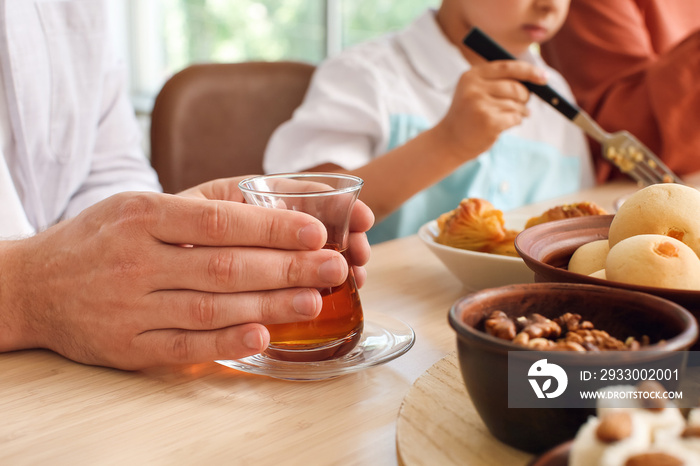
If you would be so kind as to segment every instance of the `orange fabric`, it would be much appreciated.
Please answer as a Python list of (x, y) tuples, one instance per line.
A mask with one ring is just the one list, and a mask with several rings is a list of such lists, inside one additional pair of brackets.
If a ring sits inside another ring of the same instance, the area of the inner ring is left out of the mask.
[[(568, 17), (562, 29), (550, 42), (542, 46), (542, 53), (549, 64), (560, 71), (568, 81), (580, 106), (589, 113), (608, 131), (627, 130), (636, 136), (667, 163), (671, 169), (681, 175), (700, 170), (700, 30), (700, 1), (694, 0), (572, 0)], [(598, 158), (596, 162), (598, 180), (603, 181), (611, 176), (611, 166)], [(600, 147), (595, 147), (593, 154), (600, 154)]]

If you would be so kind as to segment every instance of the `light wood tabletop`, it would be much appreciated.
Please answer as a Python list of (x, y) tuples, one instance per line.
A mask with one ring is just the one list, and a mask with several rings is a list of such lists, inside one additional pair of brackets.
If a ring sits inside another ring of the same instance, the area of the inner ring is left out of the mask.
[[(415, 235), (374, 246), (366, 284), (360, 292), (366, 316), (378, 313), (401, 319), (415, 329), (416, 343), (408, 353), (388, 363), (337, 378), (313, 382), (292, 382), (239, 372), (212, 362), (193, 366), (127, 372), (77, 364), (45, 350), (34, 350), (0, 354), (0, 464), (204, 464), (397, 465), (396, 423), (401, 403), (414, 382), (433, 365), (455, 350), (455, 336), (446, 319), (449, 306), (466, 291)], [(518, 210), (522, 213), (539, 214), (548, 206), (575, 201), (593, 201), (610, 210), (615, 199), (636, 189), (631, 183), (618, 182)]]

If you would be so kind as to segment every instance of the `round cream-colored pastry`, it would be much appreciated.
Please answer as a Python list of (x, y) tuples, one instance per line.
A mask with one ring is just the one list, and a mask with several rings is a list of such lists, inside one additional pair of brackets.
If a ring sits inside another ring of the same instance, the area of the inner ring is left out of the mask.
[(608, 280), (645, 286), (653, 286), (663, 288), (673, 288), (685, 290), (700, 290), (700, 260), (690, 248), (676, 239), (662, 235), (638, 235), (624, 239), (611, 248), (605, 263), (605, 273)]
[(661, 183), (646, 187), (632, 194), (622, 205), (614, 217), (609, 230), (609, 243), (611, 248), (624, 239), (633, 236), (643, 234), (658, 234), (673, 237), (688, 245), (700, 257), (700, 191), (688, 186), (672, 183)]
[(581, 245), (574, 253), (570, 259), (568, 267), (569, 271), (586, 275), (589, 275), (605, 267), (605, 262), (607, 254), (609, 250), (609, 241), (604, 239), (594, 241)]
[[(569, 455), (569, 466), (600, 466), (602, 459), (607, 456), (620, 457), (625, 457), (640, 451), (648, 449), (651, 445), (651, 436), (648, 424), (637, 418), (636, 412), (630, 411), (623, 414), (609, 414), (602, 418), (591, 416), (585, 424), (580, 428), (575, 437)], [(620, 422), (626, 417), (627, 422)]]
[[(596, 404), (596, 413), (599, 418), (604, 418), (612, 413), (622, 411), (634, 413), (639, 421), (648, 426), (653, 441), (663, 441), (663, 439), (678, 437), (684, 430), (686, 423), (684, 416), (673, 401), (641, 396), (641, 392), (648, 391), (666, 391), (662, 385), (651, 382), (642, 382), (639, 386), (625, 385), (608, 386), (598, 390), (601, 395)], [(653, 407), (645, 406), (650, 400), (656, 402)]]
[(609, 280), (638, 285), (677, 289), (700, 290), (700, 259), (688, 246), (676, 239), (662, 235), (637, 235), (625, 239), (610, 248), (606, 261), (606, 275)]
[(605, 269), (601, 269), (589, 274), (590, 277), (594, 278), (603, 279), (603, 280), (607, 279), (606, 273)]
[(691, 451), (700, 456), (700, 438), (699, 436), (700, 432), (696, 426), (689, 426), (679, 436), (665, 438), (657, 442), (659, 444), (664, 444), (675, 448), (677, 446), (683, 449)]
[(700, 408), (693, 408), (688, 412), (687, 421), (689, 426), (695, 426), (700, 427)]

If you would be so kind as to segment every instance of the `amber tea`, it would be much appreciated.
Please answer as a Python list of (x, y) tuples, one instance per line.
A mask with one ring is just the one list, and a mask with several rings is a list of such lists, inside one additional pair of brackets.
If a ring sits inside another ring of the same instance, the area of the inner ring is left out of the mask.
[[(318, 317), (310, 321), (285, 324), (276, 324), (267, 326), (271, 336), (269, 349), (265, 352), (276, 359), (293, 360), (320, 360), (340, 357), (351, 351), (357, 344), (361, 336), (363, 328), (363, 314), (359, 295), (351, 267), (348, 277), (342, 285), (330, 288), (320, 289), (323, 301), (322, 310)], [(306, 349), (314, 349), (313, 354), (305, 354)]]
[[(305, 212), (321, 220), (326, 227), (328, 236), (326, 248), (341, 252), (346, 259), (348, 227), (351, 210), (363, 183), (361, 179), (350, 175), (327, 173), (265, 175), (244, 180), (239, 184), (247, 202), (271, 208), (281, 208)], [(319, 361), (341, 357), (347, 354), (360, 342), (363, 329), (363, 311), (351, 266), (347, 278), (343, 285), (319, 290), (323, 300), (322, 309), (318, 317), (310, 321), (268, 325), (270, 344), (265, 354), (271, 358), (289, 361)]]

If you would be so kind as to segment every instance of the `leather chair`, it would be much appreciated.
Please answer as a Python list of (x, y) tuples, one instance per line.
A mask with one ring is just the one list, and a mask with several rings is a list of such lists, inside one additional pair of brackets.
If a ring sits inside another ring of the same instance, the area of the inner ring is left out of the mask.
[(220, 64), (199, 64), (190, 66), (171, 77), (165, 84), (155, 100), (151, 122), (151, 162), (158, 174), (165, 192), (174, 193), (212, 179), (232, 176), (263, 173), (262, 160), (267, 143), (274, 130), (289, 118), (302, 101), (315, 67), (308, 63), (288, 62), (251, 62)]

